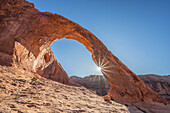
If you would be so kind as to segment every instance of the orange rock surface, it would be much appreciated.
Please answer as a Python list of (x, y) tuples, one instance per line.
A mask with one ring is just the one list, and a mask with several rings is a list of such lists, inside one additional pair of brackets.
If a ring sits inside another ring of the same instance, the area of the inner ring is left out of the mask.
[(109, 95), (105, 95), (107, 96), (104, 96), (104, 100), (106, 101), (110, 101), (111, 99)]
[(102, 67), (102, 71), (105, 77), (111, 85), (111, 89), (108, 93), (114, 100), (126, 102), (133, 102), (146, 100), (155, 101), (163, 103), (166, 103), (167, 101), (163, 99), (155, 92), (149, 88), (129, 69), (115, 56), (111, 53), (99, 39), (90, 32), (79, 25), (64, 17), (60, 15), (47, 12), (41, 12), (34, 8), (34, 4), (28, 2), (24, 0), (1, 0), (0, 3), (0, 65), (16, 66), (39, 74), (44, 77), (61, 82), (65, 84), (72, 85), (76, 85), (68, 76), (61, 66), (55, 58), (49, 46), (57, 40), (62, 38), (73, 39), (78, 41), (84, 45), (92, 54), (92, 58), (97, 65)]

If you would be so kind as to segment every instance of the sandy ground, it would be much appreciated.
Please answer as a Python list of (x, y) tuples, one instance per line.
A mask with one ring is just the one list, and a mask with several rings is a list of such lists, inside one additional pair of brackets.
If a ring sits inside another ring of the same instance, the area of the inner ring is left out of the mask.
[[(69, 86), (50, 80), (42, 79), (39, 76), (32, 73), (27, 72), (23, 70), (9, 67), (4, 67), (0, 66), (0, 113), (62, 113), (60, 112), (69, 113), (81, 113), (79, 112), (90, 113), (129, 113), (127, 107), (121, 104), (117, 103), (113, 101), (108, 102), (103, 100), (103, 98), (97, 95), (83, 87), (79, 87)], [(33, 84), (31, 79), (35, 76), (37, 76), (38, 80), (34, 83)]]

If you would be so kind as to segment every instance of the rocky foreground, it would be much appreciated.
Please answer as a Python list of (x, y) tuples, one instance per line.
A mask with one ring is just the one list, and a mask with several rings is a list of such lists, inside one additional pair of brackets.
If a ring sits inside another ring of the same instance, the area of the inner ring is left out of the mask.
[[(103, 98), (95, 94), (87, 89), (83, 87), (78, 87), (65, 85), (51, 80), (44, 79), (37, 75), (32, 73), (26, 72), (23, 70), (0, 66), (0, 90), (1, 94), (0, 99), (0, 113), (62, 113), (60, 112), (69, 113), (78, 113), (82, 112), (99, 113), (109, 113), (113, 112), (118, 113), (129, 113), (127, 107), (121, 104), (117, 103), (113, 101), (107, 102), (103, 100)], [(35, 75), (38, 79), (39, 80), (33, 81), (32, 79)]]
[[(58, 82), (43, 78), (37, 74), (32, 73), (24, 70), (12, 67), (0, 66), (0, 90), (1, 94), (0, 99), (0, 113), (62, 113), (60, 112), (67, 113), (122, 113), (168, 113), (170, 110), (170, 105), (165, 105), (160, 103), (154, 102), (147, 102), (125, 103), (120, 104), (114, 101), (104, 101), (103, 97), (95, 94), (91, 91), (83, 87), (70, 86), (59, 83)], [(33, 80), (36, 76), (37, 80)]]

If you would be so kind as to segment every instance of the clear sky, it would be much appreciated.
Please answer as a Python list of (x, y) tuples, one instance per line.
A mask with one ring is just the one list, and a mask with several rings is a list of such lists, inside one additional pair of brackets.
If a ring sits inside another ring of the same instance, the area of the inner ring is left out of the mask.
[[(59, 14), (77, 23), (87, 29), (99, 38), (113, 54), (117, 56), (121, 61), (137, 74), (158, 74), (165, 75), (170, 74), (170, 0), (27, 0), (35, 4), (36, 8), (43, 12), (46, 11)], [(83, 45), (76, 41), (65, 39), (56, 41), (51, 47), (57, 59), (61, 64), (69, 75), (85, 76), (93, 74), (100, 74), (95, 69), (95, 65), (91, 58), (91, 54)]]

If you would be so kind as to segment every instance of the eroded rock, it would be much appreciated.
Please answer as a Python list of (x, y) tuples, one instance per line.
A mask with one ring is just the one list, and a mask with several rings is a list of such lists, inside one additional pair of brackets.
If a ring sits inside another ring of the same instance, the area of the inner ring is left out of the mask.
[(82, 77), (72, 76), (70, 77), (72, 81), (74, 81), (76, 83), (80, 84), (82, 86), (87, 87), (85, 88), (90, 89), (96, 92), (98, 95), (103, 96), (107, 95), (107, 91), (108, 92), (110, 88), (110, 84), (109, 83), (104, 77), (105, 76), (99, 75), (89, 75), (91, 76), (87, 76), (83, 78)]
[[(157, 75), (151, 74), (147, 74), (149, 75), (138, 75), (141, 80), (149, 87), (156, 92), (162, 97), (170, 101), (170, 75), (164, 76)], [(76, 83), (80, 84), (80, 85), (97, 92), (97, 94), (102, 96), (106, 95), (110, 88), (110, 86), (108, 82), (109, 81), (106, 81), (102, 75), (89, 75), (91, 76), (87, 76), (83, 78), (81, 77), (73, 76), (69, 77)]]
[[(111, 53), (99, 39), (90, 32), (79, 25), (64, 17), (60, 15), (47, 12), (41, 12), (34, 8), (34, 5), (24, 0), (2, 0), (0, 3), (0, 65), (17, 66), (23, 68), (23, 69), (31, 71), (47, 78), (62, 82), (63, 83), (71, 85), (75, 85), (68, 76), (61, 66), (54, 57), (49, 46), (57, 40), (62, 38), (73, 39), (78, 41), (84, 45), (92, 54), (92, 58), (96, 64), (102, 68), (102, 72), (110, 84), (111, 88), (107, 95), (109, 95), (116, 100), (121, 101), (132, 102), (145, 100), (161, 102), (162, 103), (167, 103), (167, 101), (163, 99), (155, 92), (149, 88), (127, 67), (115, 56)], [(46, 53), (49, 54), (50, 58), (46, 58)]]
[[(0, 112), (3, 113), (57, 113), (76, 113), (82, 112), (89, 113), (97, 113), (101, 112), (112, 113), (112, 112), (117, 113), (130, 113), (127, 107), (121, 104), (111, 101), (111, 103), (107, 103), (103, 98), (93, 93), (87, 89), (82, 87), (75, 87), (66, 85), (47, 79), (38, 79), (35, 84), (31, 84), (32, 77), (39, 76), (39, 75), (31, 73), (31, 72), (24, 71), (21, 69), (10, 67), (0, 66), (0, 80), (3, 80), (0, 84), (0, 89), (1, 94), (0, 99)], [(24, 85), (18, 80), (26, 81)], [(12, 83), (18, 84), (16, 86), (12, 85)], [(1, 88), (1, 87), (6, 86), (6, 89)], [(83, 94), (85, 93), (86, 95)]]
[(139, 75), (140, 78), (146, 85), (159, 94), (164, 98), (165, 98), (170, 101), (170, 75), (166, 76), (155, 75), (153, 74), (150, 74), (146, 75)]

